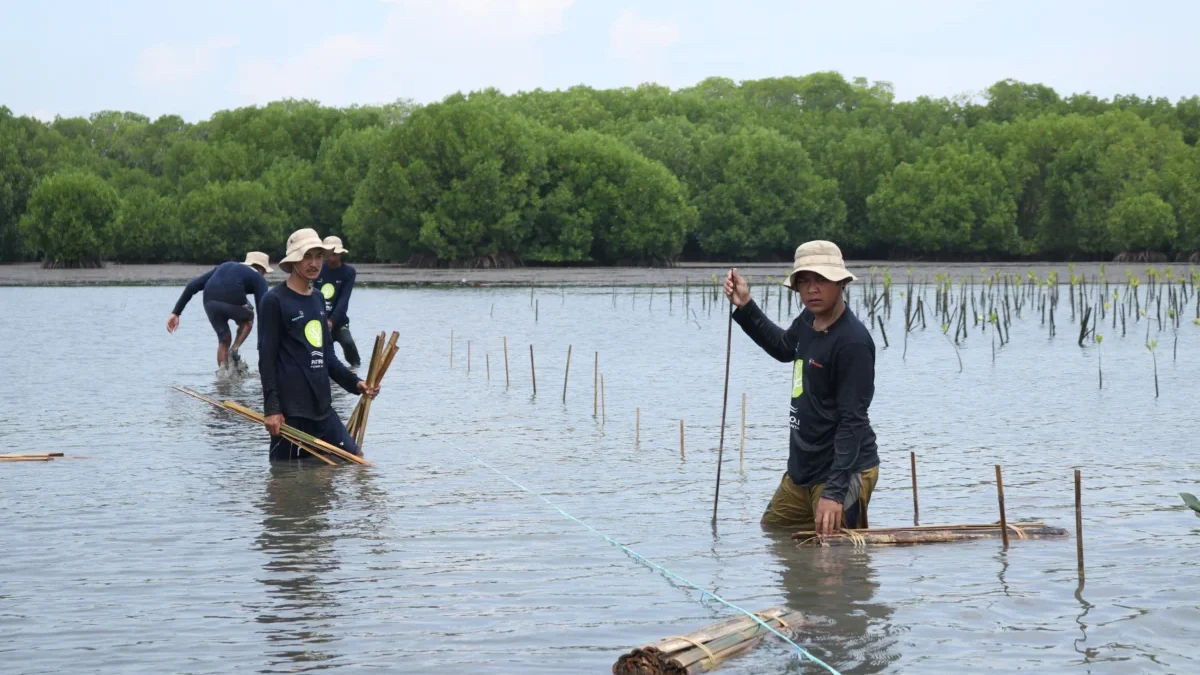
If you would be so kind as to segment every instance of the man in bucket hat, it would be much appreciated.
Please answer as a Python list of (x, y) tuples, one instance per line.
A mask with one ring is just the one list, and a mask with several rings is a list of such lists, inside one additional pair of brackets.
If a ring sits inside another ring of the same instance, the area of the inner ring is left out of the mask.
[(793, 362), (793, 383), (790, 416), (790, 451), (787, 469), (762, 518), (763, 525), (832, 533), (843, 527), (866, 527), (866, 508), (878, 477), (880, 460), (875, 436), (867, 413), (874, 394), (875, 346), (869, 331), (844, 304), (844, 288), (856, 278), (846, 269), (840, 249), (829, 241), (810, 241), (796, 248), (793, 270), (783, 285), (800, 294), (804, 309), (786, 330), (772, 322), (751, 298), (747, 281), (734, 268), (724, 282), (724, 292), (737, 309), (732, 315), (747, 335), (771, 356), (782, 362)]
[(356, 269), (342, 261), (342, 255), (350, 252), (343, 247), (341, 238), (334, 236), (324, 238), (325, 245), (331, 247), (322, 270), (315, 283), (316, 288), (324, 299), (330, 327), (334, 341), (341, 345), (344, 357), (351, 367), (360, 366), (360, 356), (349, 328), (349, 320), (347, 314), (350, 296), (355, 283)]
[(289, 274), (288, 279), (270, 290), (259, 305), (259, 370), (263, 388), (265, 425), (271, 436), (270, 460), (300, 459), (307, 455), (302, 450), (279, 436), (283, 423), (357, 455), (361, 453), (331, 405), (331, 378), (349, 392), (374, 397), (379, 388), (370, 388), (337, 358), (333, 348), (324, 300), (313, 288), (330, 247), (324, 243), (314, 229), (306, 228), (294, 232), (287, 241), (286, 255), (278, 266)]
[[(172, 334), (178, 328), (181, 314), (192, 297), (203, 289), (204, 310), (218, 338), (217, 363), (219, 369), (230, 358), (239, 363), (237, 352), (253, 328), (254, 310), (246, 301), (246, 296), (252, 293), (255, 298), (255, 306), (259, 305), (269, 288), (264, 276), (271, 271), (267, 254), (256, 251), (247, 252), (244, 263), (225, 262), (193, 280), (186, 286), (167, 321), (167, 331)], [(231, 320), (237, 325), (236, 338), (232, 338), (228, 324)]]

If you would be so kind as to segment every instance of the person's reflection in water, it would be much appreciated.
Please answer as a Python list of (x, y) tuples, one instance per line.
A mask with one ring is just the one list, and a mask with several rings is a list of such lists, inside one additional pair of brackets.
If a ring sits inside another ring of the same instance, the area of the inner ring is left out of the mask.
[(803, 613), (811, 624), (800, 632), (796, 642), (846, 675), (882, 672), (898, 656), (892, 649), (897, 640), (890, 622), (894, 610), (886, 605), (870, 602), (879, 586), (870, 563), (870, 552), (847, 547), (829, 548), (799, 548), (788, 534), (767, 531), (771, 549), (779, 561), (781, 581), (787, 608)]
[(266, 627), (265, 632), (273, 665), (280, 666), (278, 671), (268, 668), (262, 672), (292, 672), (333, 666), (340, 655), (328, 649), (338, 638), (336, 628), (343, 618), (338, 613), (336, 595), (327, 592), (328, 582), (323, 576), (339, 567), (340, 561), (336, 556), (336, 537), (330, 533), (327, 516), (334, 498), (333, 482), (336, 470), (306, 462), (273, 462), (261, 506), (264, 514), (263, 530), (256, 543), (267, 557), (261, 582), (267, 586), (269, 602), (260, 611), (257, 621)]

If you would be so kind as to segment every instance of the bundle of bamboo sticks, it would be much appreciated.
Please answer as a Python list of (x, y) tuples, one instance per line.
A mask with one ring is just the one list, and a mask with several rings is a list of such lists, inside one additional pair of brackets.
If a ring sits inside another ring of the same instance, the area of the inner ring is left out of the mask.
[[(836, 534), (820, 536), (814, 531), (800, 531), (792, 534), (792, 538), (798, 540), (800, 546), (852, 546), (939, 543), (1004, 537), (1000, 523), (987, 524), (960, 524), (843, 530)], [(1041, 522), (1025, 522), (1007, 525), (1010, 536), (1019, 539), (1065, 538), (1069, 533), (1064, 529), (1046, 525)]]
[(15, 462), (38, 461), (50, 461), (56, 458), (64, 457), (64, 453), (58, 452), (52, 453), (20, 453), (0, 454), (0, 462)]
[[(399, 337), (399, 332), (393, 331), (385, 346), (385, 333), (381, 332), (376, 338), (365, 382), (371, 388), (378, 387), (383, 377), (386, 373), (398, 349), (396, 345)], [(347, 430), (361, 452), (364, 442), (365, 432), (372, 399), (365, 395), (360, 397), (346, 425)]]
[[(683, 636), (669, 637), (635, 649), (619, 657), (612, 669), (613, 675), (689, 675), (712, 671), (729, 658), (753, 648), (770, 632), (752, 618), (744, 616), (708, 626)], [(790, 636), (805, 622), (801, 614), (776, 607), (757, 613), (758, 617), (773, 629)]]
[[(314, 457), (330, 465), (338, 464), (337, 459), (356, 464), (373, 465), (370, 461), (342, 449), (285, 424), (281, 426), (280, 433), (281, 437), (304, 450)], [(258, 412), (232, 401), (221, 402), (184, 387), (175, 386), (174, 389), (260, 425), (264, 425), (264, 416)]]

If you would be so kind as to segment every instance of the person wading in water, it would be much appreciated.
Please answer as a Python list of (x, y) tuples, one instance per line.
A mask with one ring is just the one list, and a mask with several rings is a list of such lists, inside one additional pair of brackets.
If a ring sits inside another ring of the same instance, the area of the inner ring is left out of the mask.
[(793, 363), (793, 382), (790, 415), (790, 449), (787, 469), (762, 518), (762, 525), (831, 534), (843, 527), (866, 527), (867, 506), (878, 477), (880, 460), (875, 436), (867, 413), (874, 394), (875, 346), (869, 331), (844, 303), (844, 288), (856, 278), (846, 269), (840, 249), (830, 241), (810, 241), (796, 248), (793, 270), (784, 285), (800, 294), (804, 309), (786, 330), (772, 322), (751, 298), (748, 282), (733, 268), (724, 282), (724, 292), (736, 309), (732, 317), (752, 340), (777, 361)]
[[(247, 294), (253, 294), (257, 307), (269, 289), (264, 275), (272, 271), (269, 265), (269, 257), (265, 253), (253, 251), (248, 253), (243, 263), (225, 262), (187, 284), (168, 319), (166, 326), (169, 333), (174, 333), (179, 326), (181, 313), (192, 297), (203, 289), (203, 307), (218, 338), (217, 363), (220, 369), (230, 357), (236, 363), (240, 361), (238, 350), (253, 329), (254, 309), (246, 301)], [(230, 320), (237, 325), (237, 334), (231, 345)]]
[(370, 388), (337, 358), (333, 348), (324, 299), (313, 290), (313, 283), (320, 273), (328, 248), (314, 230), (306, 228), (294, 232), (287, 241), (286, 255), (278, 266), (290, 274), (287, 280), (271, 289), (263, 298), (259, 308), (259, 367), (264, 399), (264, 423), (271, 437), (269, 455), (271, 460), (301, 459), (307, 456), (305, 452), (279, 436), (281, 426), (285, 424), (357, 455), (362, 455), (332, 406), (331, 379), (353, 394), (363, 394), (375, 398), (379, 387)]
[(341, 345), (344, 357), (351, 367), (358, 367), (360, 363), (360, 356), (349, 328), (349, 320), (347, 314), (350, 297), (355, 283), (356, 271), (354, 267), (342, 261), (342, 255), (349, 253), (342, 245), (342, 240), (334, 235), (324, 238), (324, 243), (330, 250), (323, 268), (315, 283), (315, 287), (324, 299), (330, 328), (334, 341)]

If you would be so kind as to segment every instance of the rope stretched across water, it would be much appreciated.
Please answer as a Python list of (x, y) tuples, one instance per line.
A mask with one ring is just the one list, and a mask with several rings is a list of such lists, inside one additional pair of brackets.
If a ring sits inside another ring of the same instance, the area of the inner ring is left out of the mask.
[(516, 481), (481, 458), (448, 439), (438, 436), (433, 437), (452, 447), (495, 473), (523, 491), (537, 498), (570, 520), (582, 526), (628, 554), (638, 561), (648, 566), (669, 578), (701, 592), (701, 599), (707, 596), (728, 607), (748, 617), (795, 649), (798, 660), (807, 659), (822, 667), (832, 675), (841, 675), (837, 670), (803, 648), (786, 635), (773, 628), (755, 614), (694, 583), (678, 574), (653, 561), (596, 529), (586, 522), (571, 514), (542, 495)]

